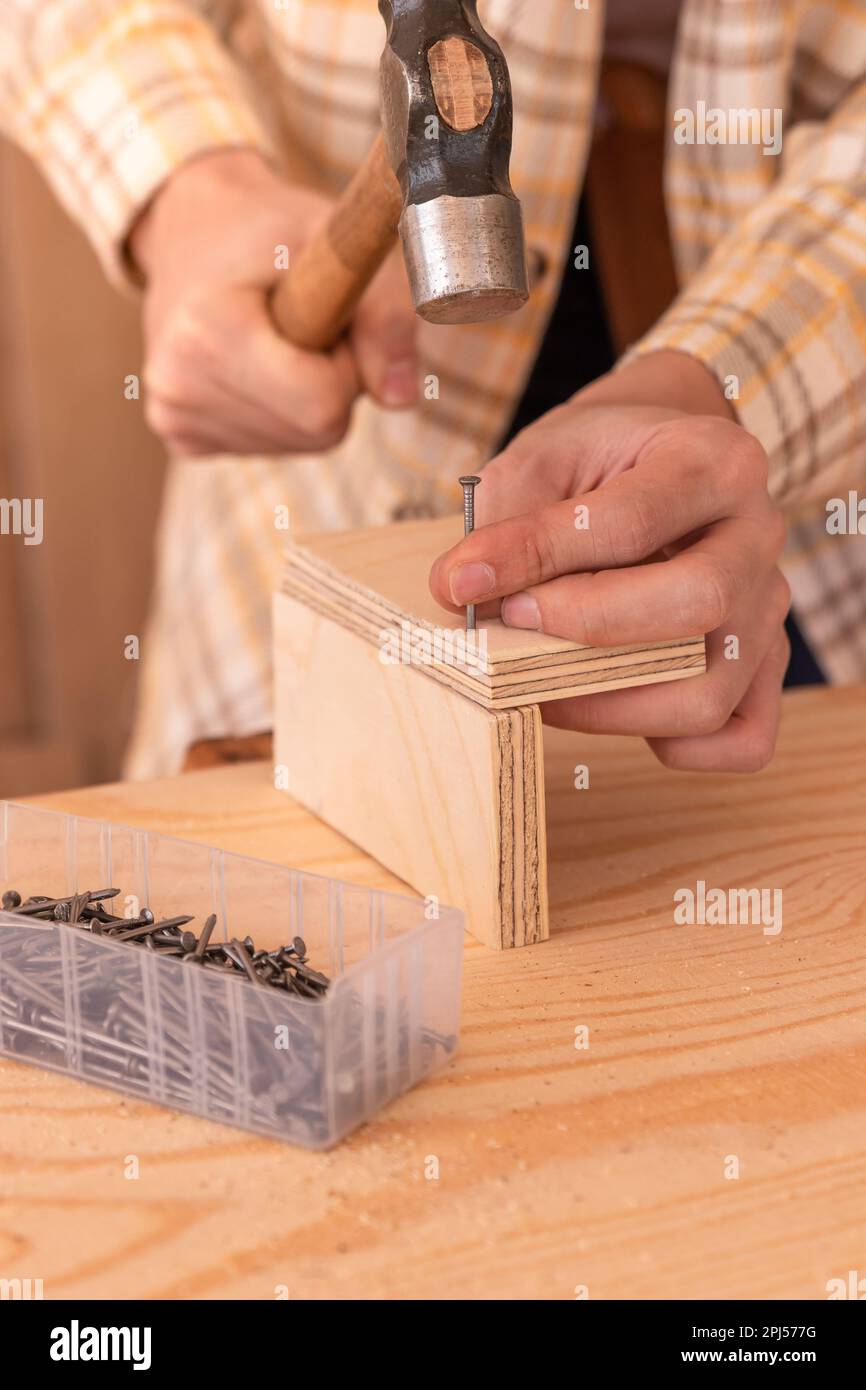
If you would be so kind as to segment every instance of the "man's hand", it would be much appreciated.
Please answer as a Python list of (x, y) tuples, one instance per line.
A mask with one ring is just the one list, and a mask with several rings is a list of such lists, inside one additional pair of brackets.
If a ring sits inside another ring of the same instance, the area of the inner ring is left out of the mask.
[(168, 181), (133, 230), (129, 250), (147, 277), (145, 311), (147, 420), (175, 454), (314, 452), (335, 446), (347, 431), (355, 398), (364, 390), (387, 408), (407, 408), (417, 400), (415, 325), (405, 274), (396, 256), (381, 271), (361, 303), (347, 339), (330, 354), (312, 354), (294, 348), (280, 336), (270, 317), (267, 297), (282, 272), (275, 269), (276, 247), (288, 245), (290, 256), (299, 250), (328, 213), (328, 199), (280, 179), (257, 153), (228, 150), (183, 165)]
[(783, 519), (767, 494), (767, 459), (756, 439), (733, 422), (727, 403), (705, 367), (682, 354), (665, 352), (648, 357), (599, 382), (528, 428), (485, 471), (475, 499), (480, 529), (438, 560), (431, 575), (432, 594), (447, 608), (479, 603), (481, 615), (499, 613), (508, 626), (533, 629), (600, 647), (707, 634), (708, 672), (701, 677), (548, 703), (542, 708), (547, 723), (581, 731), (645, 736), (663, 764), (680, 769), (755, 771), (767, 764), (775, 747), (789, 646), (783, 629), (791, 594), (777, 564), (786, 537)]

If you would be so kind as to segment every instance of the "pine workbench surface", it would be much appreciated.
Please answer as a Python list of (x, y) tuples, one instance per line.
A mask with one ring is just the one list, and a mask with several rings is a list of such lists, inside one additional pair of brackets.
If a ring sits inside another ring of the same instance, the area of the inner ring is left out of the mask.
[[(461, 1048), (443, 1073), (406, 1095), (329, 1154), (305, 1152), (0, 1059), (0, 1275), (43, 1278), (45, 1298), (270, 1298), (284, 1285), (292, 1298), (573, 1298), (582, 1286), (592, 1298), (826, 1298), (826, 1281), (866, 1269), (866, 689), (789, 695), (777, 760), (756, 779), (679, 775), (662, 770), (639, 741), (550, 738), (548, 751), (552, 940), (538, 947), (497, 954), (467, 940)], [(398, 886), (376, 864), (272, 788), (268, 766), (251, 764), (157, 783), (90, 789), (42, 797), (38, 804), (143, 826), (382, 887)], [(674, 926), (673, 894), (700, 881), (717, 888), (782, 888), (784, 929), (774, 937), (753, 926)], [(574, 764), (589, 763), (591, 791), (574, 790)], [(141, 1163), (137, 1181), (123, 1176), (128, 1157)]]

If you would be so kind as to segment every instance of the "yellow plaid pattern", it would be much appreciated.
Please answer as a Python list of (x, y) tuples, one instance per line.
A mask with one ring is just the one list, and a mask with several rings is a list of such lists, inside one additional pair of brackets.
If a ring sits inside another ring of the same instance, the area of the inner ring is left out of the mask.
[[(636, 352), (671, 346), (701, 357), (735, 392), (741, 418), (770, 451), (773, 490), (790, 508), (792, 527), (788, 566), (799, 618), (829, 676), (839, 681), (866, 677), (866, 544), (862, 537), (827, 536), (824, 502), (866, 480), (866, 0), (684, 0), (670, 85), (670, 118), (703, 102), (722, 109), (780, 108), (786, 130), (781, 156), (769, 157), (755, 144), (671, 143), (665, 182), (683, 292)], [(493, 452), (523, 390), (569, 260), (569, 239), (591, 139), (605, 21), (603, 0), (581, 10), (568, 0), (481, 0), (478, 10), (508, 56), (515, 92), (514, 184), (525, 205), (529, 243), (548, 268), (528, 307), (511, 321), (469, 328), (419, 328), (424, 375), (433, 382), (432, 398), (412, 413), (393, 416), (362, 402), (349, 439), (327, 456), (173, 465), (165, 500), (152, 619), (146, 641), (139, 718), (128, 770), (139, 777), (173, 771), (190, 741), (255, 732), (270, 725), (269, 602), (285, 537), (275, 526), (276, 509), (288, 505), (296, 530), (381, 523), (417, 507), (435, 513), (457, 508), (456, 476), (479, 466)], [(122, 253), (128, 227), (166, 176), (183, 161), (208, 149), (249, 144), (274, 154), (284, 142), (313, 158), (326, 187), (339, 188), (363, 157), (377, 124), (377, 68), (384, 34), (373, 0), (0, 0), (0, 124), (36, 159), (118, 283), (128, 277)]]

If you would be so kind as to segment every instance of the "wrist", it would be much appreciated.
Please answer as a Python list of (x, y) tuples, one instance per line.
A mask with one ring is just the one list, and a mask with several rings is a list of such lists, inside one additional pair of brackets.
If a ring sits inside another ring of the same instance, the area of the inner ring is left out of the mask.
[(583, 405), (641, 405), (667, 407), (673, 412), (707, 416), (714, 415), (730, 420), (736, 420), (736, 414), (713, 373), (696, 357), (674, 350), (658, 350), (633, 359), (585, 388), (574, 398), (576, 403)]
[(149, 278), (160, 255), (160, 247), (167, 243), (173, 247), (184, 234), (196, 235), (203, 226), (211, 231), (213, 225), (212, 206), (214, 201), (242, 193), (256, 194), (264, 187), (271, 187), (277, 177), (265, 157), (256, 150), (233, 148), (206, 152), (181, 164), (162, 184), (132, 227), (127, 243), (129, 253), (137, 268)]

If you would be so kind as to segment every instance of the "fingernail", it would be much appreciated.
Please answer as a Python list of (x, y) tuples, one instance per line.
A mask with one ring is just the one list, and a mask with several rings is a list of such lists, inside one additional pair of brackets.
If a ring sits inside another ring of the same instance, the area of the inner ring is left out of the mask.
[(457, 567), (450, 576), (450, 589), (452, 600), (455, 604), (460, 605), (477, 602), (491, 595), (495, 589), (496, 579), (494, 570), (486, 563), (470, 563)]
[(541, 618), (538, 605), (534, 597), (526, 592), (506, 597), (502, 604), (501, 615), (503, 623), (510, 627), (525, 629), (539, 630), (541, 626)]
[(414, 405), (417, 399), (416, 366), (411, 358), (392, 362), (388, 367), (383, 380), (381, 397), (382, 403), (388, 407), (398, 408)]

